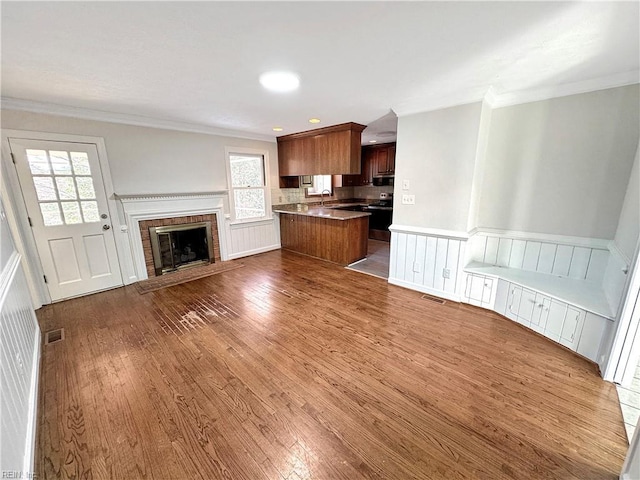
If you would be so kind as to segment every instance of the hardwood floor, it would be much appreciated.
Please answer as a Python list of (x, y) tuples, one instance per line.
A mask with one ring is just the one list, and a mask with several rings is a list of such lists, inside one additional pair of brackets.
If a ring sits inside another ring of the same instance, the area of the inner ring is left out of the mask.
[(496, 314), (450, 302), (440, 305), (422, 298), (420, 293), (387, 284), (384, 280), (290, 252), (276, 251), (243, 259), (245, 267), (140, 296), (132, 286), (48, 306), (37, 312), (43, 332), (64, 326), (66, 339), (43, 348), (40, 387), (37, 460), (38, 478), (154, 479), (418, 479), (506, 478), (533, 479), (614, 479), (621, 468), (627, 445), (615, 386), (600, 380), (592, 363)]

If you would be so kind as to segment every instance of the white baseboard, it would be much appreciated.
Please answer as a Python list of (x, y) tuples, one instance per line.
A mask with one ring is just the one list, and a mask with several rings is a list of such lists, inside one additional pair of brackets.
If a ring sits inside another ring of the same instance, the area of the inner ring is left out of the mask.
[(282, 248), (280, 244), (275, 244), (264, 247), (261, 248), (238, 252), (228, 255), (228, 259), (231, 260), (254, 255), (270, 251), (275, 250)]
[(418, 284), (395, 278), (389, 278), (388, 281), (391, 284), (435, 296), (457, 302), (461, 302), (461, 297), (457, 295), (449, 293), (444, 291), (431, 288)]

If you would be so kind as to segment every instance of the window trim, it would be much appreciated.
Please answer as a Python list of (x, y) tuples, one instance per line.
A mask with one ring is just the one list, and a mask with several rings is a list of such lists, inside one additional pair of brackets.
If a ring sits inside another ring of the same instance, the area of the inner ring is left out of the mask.
[[(227, 180), (229, 211), (229, 217), (232, 225), (247, 224), (251, 223), (268, 221), (273, 219), (271, 203), (271, 199), (269, 158), (269, 154), (268, 150), (240, 147), (225, 147), (225, 164)], [(265, 183), (263, 188), (265, 193), (265, 215), (261, 217), (257, 217), (246, 219), (240, 219), (236, 218), (234, 187), (232, 186), (230, 162), (230, 155), (259, 155), (263, 156), (264, 178)]]

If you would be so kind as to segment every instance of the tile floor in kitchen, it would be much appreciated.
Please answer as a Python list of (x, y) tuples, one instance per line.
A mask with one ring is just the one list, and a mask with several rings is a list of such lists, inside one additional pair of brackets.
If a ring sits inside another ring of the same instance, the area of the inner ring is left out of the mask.
[(636, 370), (632, 384), (628, 387), (624, 387), (617, 385), (617, 389), (626, 430), (629, 442), (630, 442), (637, 424), (640, 417), (640, 364), (636, 369)]

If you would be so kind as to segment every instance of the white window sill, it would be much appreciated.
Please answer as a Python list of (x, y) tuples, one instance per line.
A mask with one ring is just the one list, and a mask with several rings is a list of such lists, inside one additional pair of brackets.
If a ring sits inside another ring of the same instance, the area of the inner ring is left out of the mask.
[(267, 224), (265, 223), (270, 223), (274, 221), (274, 217), (270, 216), (271, 217), (265, 217), (257, 219), (238, 220), (230, 221), (229, 223), (231, 227), (238, 227), (244, 225), (253, 225), (262, 223)]

